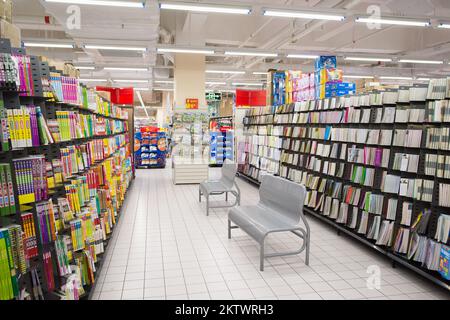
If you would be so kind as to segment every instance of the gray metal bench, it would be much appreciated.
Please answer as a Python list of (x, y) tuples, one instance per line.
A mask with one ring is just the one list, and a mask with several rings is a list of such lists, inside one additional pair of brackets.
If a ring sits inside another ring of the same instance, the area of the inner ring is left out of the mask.
[[(260, 244), (260, 270), (264, 271), (264, 259), (267, 257), (275, 257), (289, 255), (296, 255), (306, 250), (305, 264), (309, 266), (310, 238), (310, 228), (303, 214), (303, 210), (306, 194), (306, 190), (304, 186), (279, 177), (265, 175), (263, 177), (259, 192), (260, 196), (260, 202), (255, 206), (241, 206), (230, 209), (228, 220), (228, 236), (231, 240), (231, 230), (239, 227)], [(290, 252), (267, 254), (264, 251), (264, 243), (267, 236), (271, 233), (277, 232), (291, 232), (303, 240), (303, 245), (299, 250)]]
[[(199, 187), (199, 200), (201, 203), (202, 195), (204, 195), (206, 199), (206, 211), (208, 217), (209, 215), (209, 208), (226, 208), (235, 207), (236, 205), (240, 205), (240, 198), (241, 200), (240, 189), (235, 181), (237, 170), (237, 164), (231, 163), (226, 160), (222, 167), (222, 177), (218, 180), (210, 180), (202, 182)], [(235, 199), (234, 203), (226, 205), (216, 206), (211, 206), (209, 197), (212, 195), (220, 195), (225, 193), (225, 199), (228, 203), (228, 194), (230, 193), (234, 195)]]

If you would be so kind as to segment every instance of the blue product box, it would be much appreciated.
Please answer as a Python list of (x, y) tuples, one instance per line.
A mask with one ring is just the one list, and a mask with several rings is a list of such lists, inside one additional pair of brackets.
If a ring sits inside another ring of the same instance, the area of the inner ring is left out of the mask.
[(336, 56), (321, 56), (317, 59), (316, 60), (315, 65), (316, 71), (323, 69), (337, 68), (337, 60)]
[(442, 246), (440, 255), (439, 272), (444, 279), (449, 280), (450, 280), (449, 264), (450, 258), (450, 249), (449, 247), (444, 245), (445, 246)]
[(334, 82), (330, 82), (326, 84), (326, 90), (335, 90), (339, 91), (343, 90), (350, 91), (355, 91), (356, 87), (356, 85), (355, 83), (347, 82), (340, 82), (342, 83)]
[(349, 95), (354, 94), (354, 91), (352, 90), (326, 90), (325, 95), (326, 98), (337, 97)]

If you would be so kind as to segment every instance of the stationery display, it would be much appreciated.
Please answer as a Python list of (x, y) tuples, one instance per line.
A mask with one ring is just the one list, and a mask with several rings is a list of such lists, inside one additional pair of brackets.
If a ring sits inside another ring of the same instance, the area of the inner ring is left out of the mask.
[(31, 156), (27, 158), (15, 159), (14, 158), (13, 163), (16, 179), (16, 183), (18, 190), (18, 200), (19, 204), (27, 204), (42, 201), (48, 199), (48, 186), (46, 176), (46, 165), (44, 156)]
[[(0, 93), (0, 190), (0, 286), (0, 300), (23, 299), (30, 298), (40, 300), (56, 298), (78, 300), (88, 296), (90, 288), (84, 287), (95, 283), (97, 264), (116, 223), (128, 189), (133, 177), (131, 142), (128, 133), (128, 111), (113, 105), (97, 92), (81, 85), (77, 79), (63, 76), (61, 72), (48, 72), (38, 58), (25, 55), (0, 54), (0, 85), (2, 90), (8, 92), (8, 99)], [(38, 79), (35, 72), (31, 73), (31, 65), (42, 72)]]
[(148, 132), (144, 129), (147, 129), (142, 127), (140, 131), (135, 133), (135, 164), (136, 168), (164, 168), (166, 164), (167, 144), (166, 132)]
[(222, 165), (227, 158), (230, 161), (234, 161), (234, 132), (233, 117), (222, 117), (218, 118), (210, 118), (210, 134), (211, 138), (210, 147), (210, 165)]
[[(244, 121), (246, 138), (245, 157), (239, 167), (240, 174), (251, 176), (256, 183), (260, 179), (261, 161), (255, 157), (268, 157), (275, 162), (274, 169), (271, 173), (305, 185), (308, 191), (305, 201), (306, 210), (325, 218), (379, 247), (380, 251), (399, 259), (403, 264), (416, 266), (415, 262), (433, 278), (443, 281), (438, 272), (442, 247), (449, 244), (448, 213), (450, 193), (450, 173), (446, 171), (450, 148), (448, 127), (440, 125), (447, 122), (448, 101), (442, 100), (427, 100), (427, 87), (415, 86), (408, 89), (381, 91), (353, 96), (345, 96), (248, 110)], [(433, 86), (432, 99), (443, 99), (438, 86), (443, 86), (443, 82)], [(408, 91), (408, 97), (404, 96), (403, 91)]]

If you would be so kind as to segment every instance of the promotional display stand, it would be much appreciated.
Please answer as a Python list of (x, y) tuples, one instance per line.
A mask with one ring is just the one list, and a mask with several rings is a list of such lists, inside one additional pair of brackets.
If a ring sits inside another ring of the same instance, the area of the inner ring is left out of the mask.
[(165, 168), (166, 164), (167, 141), (165, 132), (156, 132), (149, 127), (141, 128), (140, 132), (135, 133), (135, 162), (136, 168), (140, 169), (147, 168)]

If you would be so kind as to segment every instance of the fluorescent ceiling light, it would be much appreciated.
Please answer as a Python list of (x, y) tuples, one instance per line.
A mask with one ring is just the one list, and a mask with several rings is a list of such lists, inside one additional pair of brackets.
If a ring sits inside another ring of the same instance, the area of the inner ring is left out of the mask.
[(245, 74), (245, 71), (235, 71), (219, 70), (207, 70), (204, 72), (214, 74)]
[(81, 70), (95, 70), (95, 67), (93, 66), (75, 66), (76, 69)]
[(368, 76), (352, 75), (345, 75), (342, 77), (352, 79), (374, 79), (374, 77), (372, 76)]
[(148, 48), (140, 47), (134, 47), (120, 46), (116, 46), (96, 45), (86, 45), (84, 46), (86, 49), (103, 50), (107, 50), (126, 51), (146, 51), (147, 49)]
[(105, 79), (79, 79), (80, 82), (106, 82), (109, 80)]
[(359, 23), (381, 24), (408, 26), (427, 27), (431, 25), (429, 21), (404, 20), (397, 19), (373, 18), (363, 18), (359, 17), (354, 20)]
[(258, 52), (251, 52), (233, 51), (225, 51), (225, 55), (238, 56), (250, 56), (269, 57), (276, 57), (279, 55), (276, 53)]
[(163, 84), (172, 84), (175, 82), (172, 80), (154, 80), (154, 83)]
[(234, 86), (262, 86), (265, 84), (261, 83), (248, 83), (236, 82), (231, 84)]
[(114, 82), (121, 83), (147, 83), (150, 81), (146, 80), (124, 80), (120, 79), (122, 80), (113, 80)]
[(415, 60), (403, 59), (398, 61), (401, 63), (405, 63), (420, 64), (441, 64), (445, 63), (443, 61), (427, 60)]
[(359, 61), (376, 62), (392, 62), (392, 59), (388, 58), (381, 58), (363, 57), (345, 57), (345, 60), (352, 61)]
[(416, 80), (421, 81), (429, 81), (432, 79), (428, 78), (419, 78)]
[(205, 84), (210, 85), (226, 85), (226, 82), (218, 82), (210, 81), (206, 81)]
[(185, 53), (200, 54), (211, 55), (215, 54), (215, 51), (213, 50), (192, 49), (187, 49), (167, 48), (158, 48), (157, 51), (159, 53)]
[(253, 72), (253, 75), (267, 75), (270, 73), (266, 72)]
[(154, 91), (175, 91), (173, 89), (169, 88), (153, 88)]
[(287, 55), (287, 58), (291, 58), (304, 59), (316, 59), (320, 56), (316, 55), (312, 55), (296, 54), (291, 54)]
[(160, 9), (170, 10), (191, 11), (195, 12), (218, 13), (232, 14), (236, 14), (247, 15), (251, 13), (251, 9), (247, 7), (220, 6), (212, 5), (188, 3), (182, 3), (178, 4), (174, 3), (160, 3)]
[(449, 29), (450, 29), (450, 24), (448, 23), (441, 23), (438, 27), (438, 28)]
[(328, 20), (333, 21), (341, 21), (345, 20), (345, 16), (339, 15), (327, 14), (317, 13), (305, 11), (281, 10), (269, 9), (263, 10), (263, 15), (267, 16), (278, 17), (292, 18), (307, 19)]
[(82, 5), (89, 5), (108, 6), (121, 7), (140, 8), (144, 8), (144, 2), (117, 1), (97, 0), (45, 0), (46, 2), (51, 3), (77, 4)]
[(135, 91), (148, 91), (151, 89), (147, 88), (134, 88)]
[(38, 47), (57, 48), (70, 48), (70, 49), (74, 48), (74, 45), (72, 44), (51, 43), (40, 43), (30, 42), (26, 42), (24, 43), (25, 47)]
[(113, 67), (105, 67), (104, 70), (113, 71), (149, 71), (148, 68), (129, 68)]
[(413, 78), (411, 77), (405, 77), (389, 76), (380, 76), (379, 78), (382, 80), (413, 80)]

